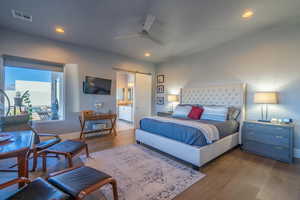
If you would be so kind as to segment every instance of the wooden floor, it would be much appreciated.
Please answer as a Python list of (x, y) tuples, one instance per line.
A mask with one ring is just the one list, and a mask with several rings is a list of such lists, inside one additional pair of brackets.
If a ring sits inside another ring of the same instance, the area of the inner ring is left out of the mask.
[[(175, 200), (300, 200), (300, 161), (296, 160), (294, 164), (290, 165), (244, 152), (242, 152), (238, 147), (204, 166), (200, 170), (201, 172), (206, 174), (206, 177), (175, 198)], [(125, 131), (120, 131), (116, 137), (108, 136), (86, 139), (89, 146), (90, 152), (94, 152), (113, 147), (131, 144), (135, 142), (134, 134), (132, 130)], [(78, 134), (71, 134), (61, 135), (65, 139), (78, 137)], [(34, 174), (30, 176), (33, 178), (38, 174)], [(0, 176), (0, 180), (2, 183), (2, 176)]]

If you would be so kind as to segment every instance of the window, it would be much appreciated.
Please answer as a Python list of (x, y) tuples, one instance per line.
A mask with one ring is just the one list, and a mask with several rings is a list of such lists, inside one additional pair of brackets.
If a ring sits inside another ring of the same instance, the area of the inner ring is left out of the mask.
[(31, 114), (32, 120), (60, 120), (64, 119), (63, 88), (63, 72), (48, 70), (50, 69), (42, 69), (25, 67), (14, 67), (4, 65), (4, 83), (5, 91), (8, 97), (10, 102), (10, 108), (7, 102), (5, 104), (5, 111), (10, 110), (9, 115), (17, 115), (27, 111)]

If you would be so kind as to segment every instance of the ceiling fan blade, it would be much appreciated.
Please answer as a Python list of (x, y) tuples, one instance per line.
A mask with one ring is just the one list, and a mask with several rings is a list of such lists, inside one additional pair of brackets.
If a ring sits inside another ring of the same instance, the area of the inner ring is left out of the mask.
[(135, 34), (137, 33), (134, 34), (122, 35), (114, 37), (115, 40), (125, 39), (129, 39), (133, 38), (140, 37), (140, 34)]
[(158, 45), (163, 45), (163, 42), (153, 37), (149, 34), (145, 35), (144, 36), (144, 37), (150, 40), (155, 43), (160, 44)]
[(143, 30), (147, 32), (149, 32), (152, 26), (155, 21), (155, 16), (154, 16), (150, 14), (148, 14), (146, 18), (145, 22), (143, 26)]

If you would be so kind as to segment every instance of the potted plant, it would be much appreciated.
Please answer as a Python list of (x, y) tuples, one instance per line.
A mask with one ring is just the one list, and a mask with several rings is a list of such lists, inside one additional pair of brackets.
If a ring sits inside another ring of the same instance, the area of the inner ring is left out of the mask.
[(28, 90), (22, 95), (21, 99), (22, 99), (21, 103), (22, 101), (21, 106), (23, 103), (24, 102), (26, 106), (26, 111), (29, 116), (29, 119), (31, 122), (32, 118), (32, 103), (31, 103), (29, 91)]

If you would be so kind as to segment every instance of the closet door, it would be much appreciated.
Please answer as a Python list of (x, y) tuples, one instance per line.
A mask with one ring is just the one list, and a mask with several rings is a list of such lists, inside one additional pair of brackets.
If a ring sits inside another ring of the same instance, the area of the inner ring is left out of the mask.
[(150, 116), (151, 114), (151, 110), (152, 102), (151, 97), (152, 99), (152, 77), (151, 75), (141, 74), (137, 73), (135, 77), (134, 104), (134, 120), (135, 128), (139, 128), (139, 123), (140, 119), (146, 116)]

